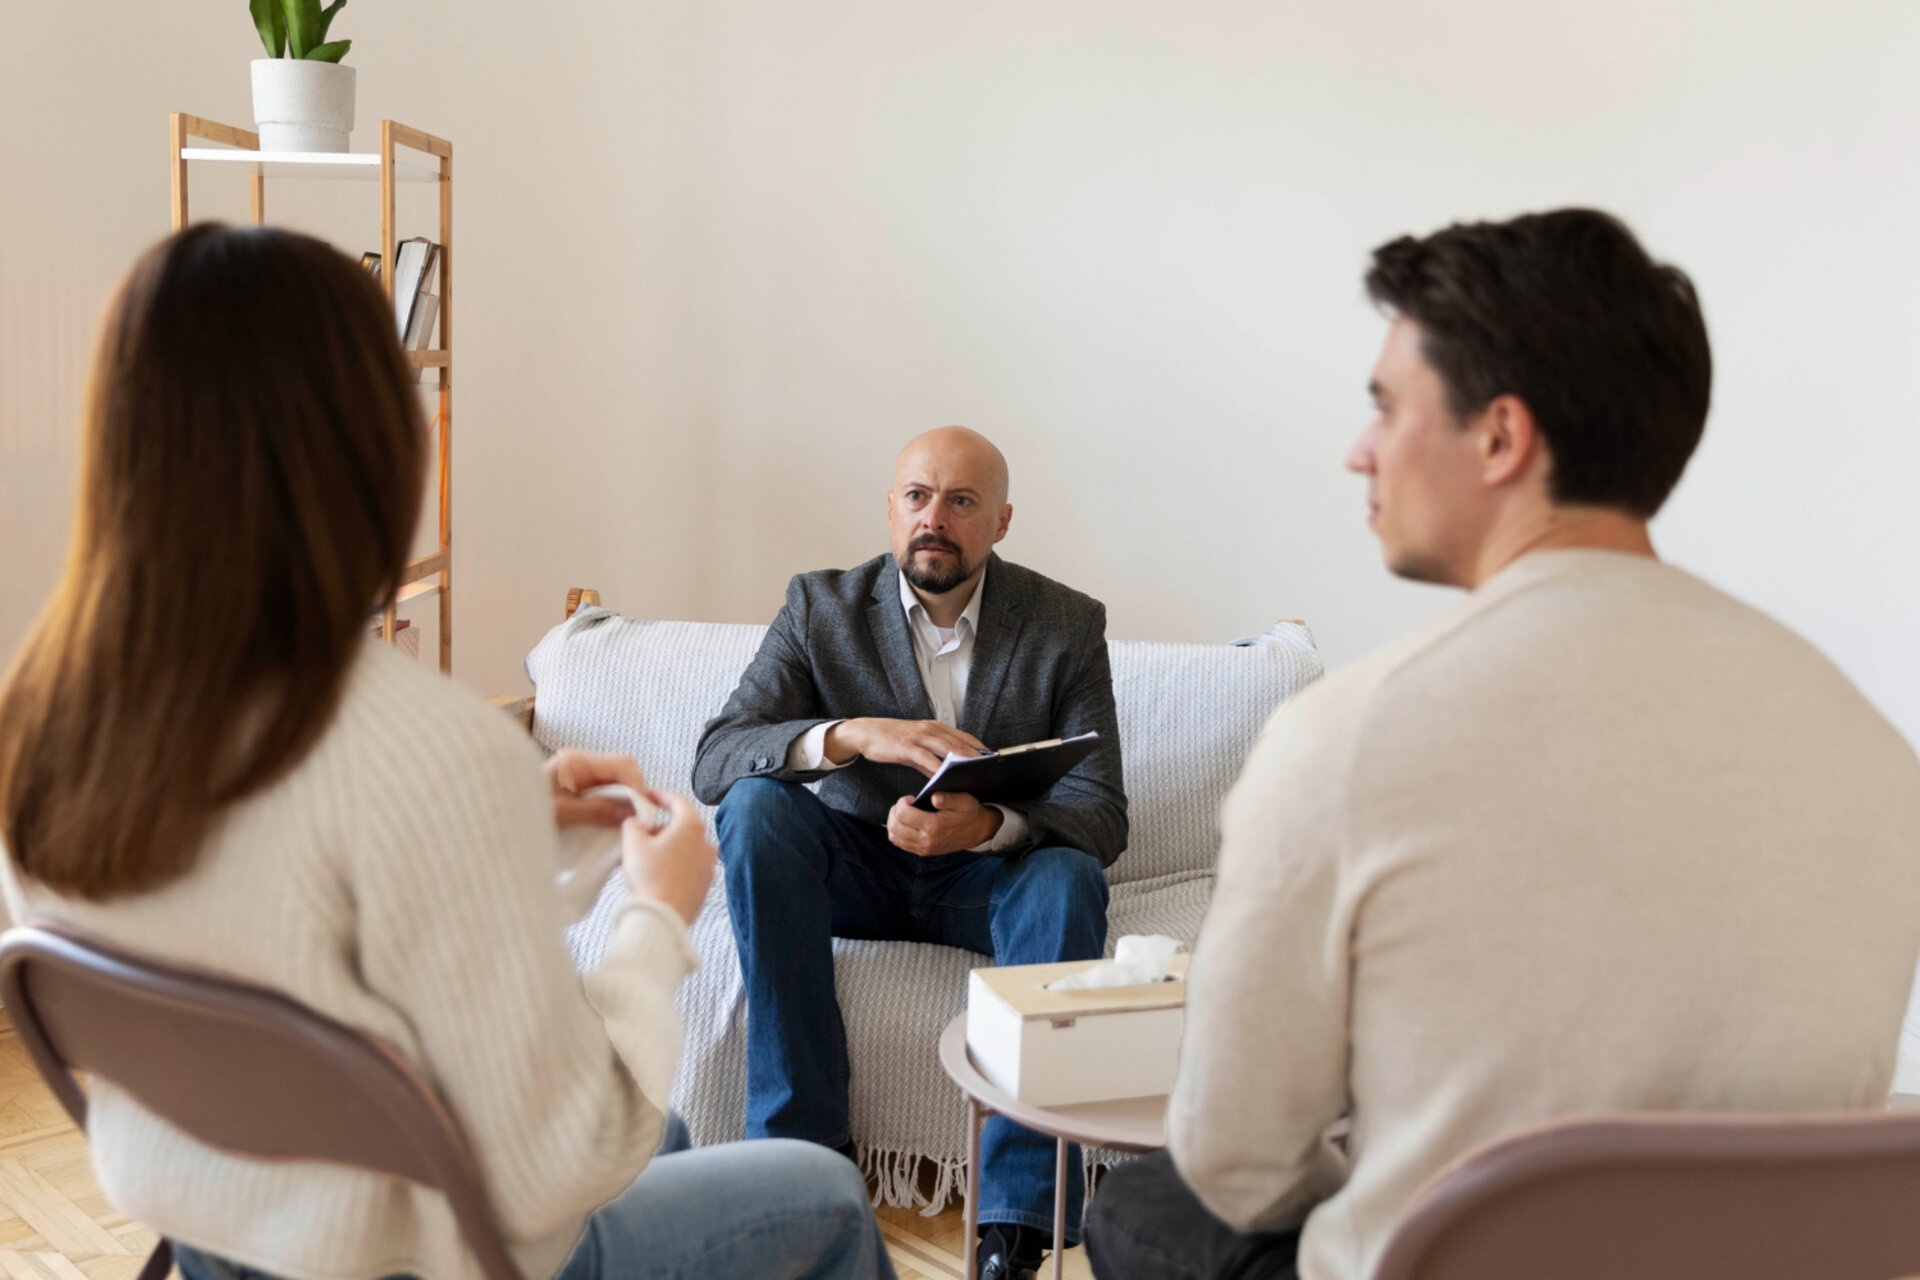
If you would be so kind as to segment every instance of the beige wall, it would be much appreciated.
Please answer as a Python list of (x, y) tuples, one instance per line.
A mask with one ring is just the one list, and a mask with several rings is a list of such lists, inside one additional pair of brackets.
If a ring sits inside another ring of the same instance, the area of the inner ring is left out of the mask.
[(1404, 230), (1578, 201), (1614, 208), (1698, 277), (1722, 372), (1707, 444), (1657, 534), (1672, 557), (1787, 618), (1829, 650), (1912, 737), (1920, 737), (1920, 567), (1908, 508), (1920, 491), (1916, 369), (1920, 258), (1915, 9), (1897, 4), (1769, 6), (1692, 3), (1492, 4), (1443, 5), (988, 4), (936, 19), (908, 6), (732, 6), (707, 38), (716, 93), (705, 123), (706, 279), (719, 494), (717, 612), (764, 617), (792, 568), (854, 559), (876, 548), (875, 500), (888, 446), (910, 427), (960, 419), (996, 434), (1014, 458), (1018, 514), (1008, 551), (1106, 598), (1119, 635), (1224, 639), (1283, 615), (1306, 617), (1336, 662), (1374, 646), (1443, 598), (1385, 578), (1361, 520), (1361, 486), (1338, 468), (1366, 408), (1362, 387), (1384, 326), (1359, 297), (1368, 248)]

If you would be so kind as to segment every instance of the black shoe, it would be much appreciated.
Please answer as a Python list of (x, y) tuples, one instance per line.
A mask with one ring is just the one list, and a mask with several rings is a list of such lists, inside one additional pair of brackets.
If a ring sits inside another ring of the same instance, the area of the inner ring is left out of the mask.
[(976, 1256), (976, 1272), (980, 1280), (1036, 1280), (1038, 1269), (1044, 1257), (1043, 1235), (1038, 1230), (1016, 1224), (991, 1224), (982, 1228)]

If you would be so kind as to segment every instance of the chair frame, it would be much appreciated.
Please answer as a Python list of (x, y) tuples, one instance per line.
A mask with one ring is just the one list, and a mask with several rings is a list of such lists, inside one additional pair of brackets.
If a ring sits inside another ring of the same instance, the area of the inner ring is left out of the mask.
[[(27, 923), (0, 933), (0, 997), (36, 1067), (74, 1121), (84, 1132), (89, 1104), (75, 1071), (111, 1080), (151, 1112), (205, 1144), (251, 1159), (329, 1161), (408, 1179), (443, 1193), (483, 1273), (491, 1280), (522, 1280), (495, 1222), (476, 1162), (457, 1122), (422, 1073), (393, 1047), (267, 988), (137, 958), (63, 928)], [(219, 1040), (281, 1067), (249, 1074), (239, 1066), (218, 1098), (209, 1097), (199, 1071), (168, 1071), (167, 1065), (203, 1064)], [(313, 1108), (284, 1102), (285, 1064), (293, 1064), (322, 1101)], [(141, 1273), (141, 1280), (160, 1280), (172, 1265), (171, 1244), (163, 1237)], [(98, 1013), (76, 1014), (74, 1002), (90, 997), (116, 1005), (111, 1028)], [(136, 1080), (121, 1075), (127, 1060), (146, 1049)], [(349, 1122), (330, 1126), (315, 1114), (329, 1110)]]
[[(1920, 1114), (1836, 1113), (1791, 1115), (1634, 1114), (1561, 1121), (1533, 1128), (1481, 1147), (1435, 1177), (1416, 1198), (1387, 1245), (1372, 1280), (1426, 1280), (1471, 1275), (1497, 1280), (1550, 1274), (1561, 1280), (1631, 1274), (1643, 1280), (1716, 1280), (1818, 1275), (1824, 1280), (1881, 1280), (1920, 1272)], [(1589, 1223), (1568, 1222), (1580, 1211), (1590, 1215)]]

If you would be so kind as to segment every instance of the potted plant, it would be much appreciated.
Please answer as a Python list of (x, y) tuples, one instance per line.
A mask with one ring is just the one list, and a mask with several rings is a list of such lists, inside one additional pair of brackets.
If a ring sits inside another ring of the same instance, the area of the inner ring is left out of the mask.
[(262, 151), (346, 152), (354, 114), (355, 71), (339, 64), (352, 42), (326, 39), (332, 21), (347, 0), (335, 0), (322, 9), (319, 0), (249, 0), (251, 17), (269, 56), (251, 63), (255, 121)]

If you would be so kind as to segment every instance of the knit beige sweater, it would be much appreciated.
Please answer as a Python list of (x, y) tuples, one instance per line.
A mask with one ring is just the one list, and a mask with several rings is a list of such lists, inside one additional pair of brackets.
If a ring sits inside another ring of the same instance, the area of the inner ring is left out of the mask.
[[(585, 978), (574, 973), (552, 884), (559, 852), (538, 751), (511, 721), (470, 694), (385, 649), (371, 649), (356, 665), (336, 720), (311, 755), (280, 783), (227, 813), (189, 876), (152, 894), (99, 906), (60, 900), (5, 873), (7, 902), (16, 919), (62, 920), (135, 951), (264, 983), (396, 1045), (436, 1083), (476, 1152), (500, 1223), (528, 1277), (551, 1276), (566, 1259), (589, 1211), (627, 1187), (655, 1149), (682, 1042), (672, 995), (696, 962), (682, 922), (664, 906), (632, 904), (621, 909), (603, 965)], [(176, 1239), (291, 1280), (353, 1280), (407, 1273), (430, 1278), (478, 1276), (442, 1196), (403, 1181), (320, 1163), (264, 1164), (226, 1156), (185, 1137), (103, 1081), (94, 1090), (89, 1126), (95, 1174), (114, 1207)]]
[[(1642, 556), (1570, 550), (1526, 555), (1432, 625), (1306, 690), (1273, 717), (1223, 808), (1218, 888), (1192, 963), (1180, 1074), (1169, 1112), (1170, 1147), (1181, 1173), (1217, 1215), (1245, 1230), (1297, 1224), (1309, 1205), (1300, 1261), (1304, 1280), (1365, 1280), (1413, 1193), (1453, 1159), (1498, 1136), (1553, 1116), (1625, 1110), (1763, 1111), (1881, 1107), (1920, 944), (1920, 764), (1907, 744), (1817, 652), (1784, 628), (1684, 573)], [(1321, 1143), (1326, 1125), (1352, 1113), (1350, 1168)]]

